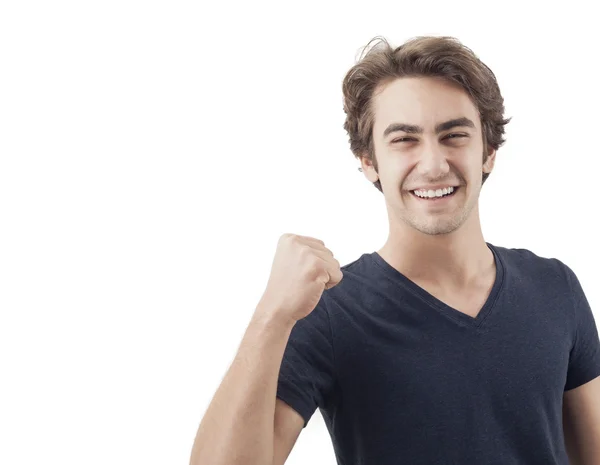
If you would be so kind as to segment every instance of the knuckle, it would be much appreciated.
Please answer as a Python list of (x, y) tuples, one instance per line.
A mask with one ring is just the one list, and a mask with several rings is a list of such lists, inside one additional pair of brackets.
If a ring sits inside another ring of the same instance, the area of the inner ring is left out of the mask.
[(311, 247), (305, 244), (299, 244), (300, 255), (302, 258), (306, 258), (311, 256), (312, 254), (313, 256)]

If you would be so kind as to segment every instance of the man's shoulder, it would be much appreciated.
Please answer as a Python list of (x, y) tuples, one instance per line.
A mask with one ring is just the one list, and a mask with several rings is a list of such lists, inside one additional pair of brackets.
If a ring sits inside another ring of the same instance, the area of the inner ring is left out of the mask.
[(530, 277), (541, 278), (547, 281), (552, 281), (558, 283), (564, 283), (569, 282), (573, 273), (571, 269), (559, 258), (534, 251), (528, 248), (510, 247), (506, 247), (493, 245), (494, 250), (498, 253), (504, 265), (511, 273)]

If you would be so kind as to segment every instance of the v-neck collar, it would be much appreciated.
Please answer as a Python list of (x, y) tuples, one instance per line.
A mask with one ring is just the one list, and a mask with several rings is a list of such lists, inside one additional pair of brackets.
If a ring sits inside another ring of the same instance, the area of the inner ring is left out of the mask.
[(504, 267), (500, 255), (492, 244), (486, 242), (487, 246), (493, 252), (496, 270), (495, 280), (487, 299), (477, 315), (475, 317), (466, 314), (448, 305), (418, 285), (393, 267), (376, 251), (368, 254), (373, 260), (383, 271), (388, 278), (419, 297), (419, 298), (445, 316), (462, 325), (480, 327), (485, 319), (489, 316), (495, 304), (504, 281)]

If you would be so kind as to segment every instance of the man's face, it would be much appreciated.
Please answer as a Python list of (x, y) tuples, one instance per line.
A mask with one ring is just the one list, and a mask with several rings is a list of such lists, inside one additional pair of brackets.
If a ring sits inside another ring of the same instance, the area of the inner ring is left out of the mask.
[[(440, 79), (419, 77), (398, 79), (384, 86), (373, 98), (375, 116), (373, 139), (378, 166), (378, 175), (367, 160), (363, 159), (363, 170), (371, 182), (380, 181), (390, 214), (417, 230), (428, 235), (447, 234), (459, 228), (467, 219), (477, 203), (482, 183), (482, 171), (491, 172), (495, 158), (495, 152), (491, 152), (485, 164), (483, 164), (483, 144), (480, 120), (477, 110), (465, 91), (457, 85)], [(459, 124), (436, 128), (439, 124), (458, 119)], [(450, 188), (450, 195), (430, 198), (431, 194), (447, 193), (448, 189), (443, 188)], [(414, 131), (403, 125), (418, 126)]]

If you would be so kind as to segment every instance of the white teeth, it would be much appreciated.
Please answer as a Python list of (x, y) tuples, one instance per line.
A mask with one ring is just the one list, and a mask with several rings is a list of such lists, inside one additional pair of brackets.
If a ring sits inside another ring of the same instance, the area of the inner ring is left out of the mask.
[(434, 191), (435, 190), (416, 190), (414, 191), (415, 195), (416, 195), (423, 198), (428, 198), (441, 197), (448, 194), (452, 193), (454, 191), (454, 187), (447, 187), (449, 188), (438, 189)]

